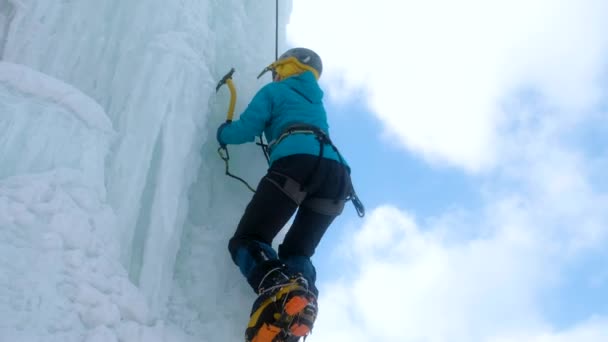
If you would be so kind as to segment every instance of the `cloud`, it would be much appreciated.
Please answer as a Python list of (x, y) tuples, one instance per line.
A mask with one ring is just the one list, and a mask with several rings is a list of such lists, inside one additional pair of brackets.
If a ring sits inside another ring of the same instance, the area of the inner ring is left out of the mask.
[[(343, 278), (321, 286), (320, 317), (314, 337), (321, 342), (339, 338), (350, 341), (421, 341), (556, 342), (603, 341), (593, 338), (608, 335), (608, 327), (597, 322), (605, 322), (608, 317), (593, 317), (595, 308), (589, 308), (583, 313), (589, 317), (572, 327), (558, 327), (547, 315), (547, 302), (565, 312), (571, 307), (581, 308), (574, 293), (563, 295), (557, 290), (571, 276), (567, 269), (575, 265), (585, 270), (585, 274), (596, 274), (597, 270), (580, 262), (604, 250), (608, 242), (608, 196), (591, 185), (586, 160), (579, 150), (560, 142), (561, 134), (541, 123), (534, 128), (543, 134), (533, 135), (525, 133), (529, 128), (521, 129), (517, 142), (501, 146), (506, 160), (489, 179), (479, 181), (484, 193), (483, 206), (466, 211), (446, 212), (437, 217), (420, 220), (407, 211), (388, 205), (373, 209), (359, 228), (342, 242), (344, 262)], [(606, 287), (605, 278), (600, 275), (589, 280), (597, 287)]]
[[(504, 198), (495, 202), (487, 207), (482, 220), (486, 226), (476, 229), (476, 235), (466, 238), (452, 234), (448, 230), (458, 231), (467, 229), (471, 221), (451, 218), (435, 220), (420, 226), (410, 214), (389, 205), (374, 209), (361, 227), (352, 237), (345, 240), (342, 246), (348, 246), (345, 268), (352, 267), (356, 270), (353, 277), (345, 276), (321, 287), (320, 316), (315, 331), (315, 339), (321, 342), (334, 340), (407, 342), (412, 341), (501, 341), (559, 342), (600, 341), (589, 338), (578, 340), (578, 336), (603, 336), (608, 333), (606, 325), (585, 323), (572, 329), (555, 332), (552, 323), (545, 318), (543, 301), (564, 275), (563, 267), (574, 259), (576, 254), (585, 253), (588, 249), (578, 249), (576, 253), (561, 253), (569, 242), (551, 238), (558, 235), (550, 232), (551, 228), (537, 229), (538, 224), (544, 227), (530, 205), (520, 198)], [(567, 311), (569, 298), (550, 298), (562, 303), (561, 308)], [(342, 274), (352, 274), (348, 269)]]
[(608, 341), (608, 317), (594, 317), (570, 329), (556, 332), (551, 331), (536, 333), (521, 334), (512, 336), (495, 338), (490, 340), (489, 342), (591, 342)]
[(454, 241), (446, 237), (442, 229), (425, 229), (418, 226), (408, 214), (389, 206), (375, 209), (357, 234), (346, 245), (352, 245), (353, 261), (359, 271), (354, 280), (344, 280), (325, 289), (320, 300), (322, 313), (326, 317), (339, 317), (347, 322), (336, 322), (332, 319), (321, 320), (317, 329), (317, 339), (325, 342), (325, 333), (340, 335), (334, 329), (348, 330), (354, 325), (364, 341), (480, 341), (482, 337), (508, 327), (530, 328), (541, 321), (534, 309), (536, 296), (540, 288), (536, 286), (547, 273), (543, 269), (543, 261), (525, 230), (505, 231), (488, 238), (477, 238), (464, 242)]
[(608, 12), (608, 3), (598, 0), (556, 2), (552, 0), (493, 2), (475, 0), (459, 1), (344, 1), (295, 0), (287, 34), (293, 43), (317, 49), (325, 61), (324, 79), (330, 94), (347, 97), (363, 93), (370, 109), (384, 124), (386, 137), (403, 147), (422, 155), (430, 161), (448, 163), (473, 171), (484, 170), (498, 162), (497, 147), (506, 136), (498, 134), (501, 126), (510, 122), (510, 113), (505, 112), (503, 101), (525, 89), (531, 89), (570, 117), (577, 117), (596, 104), (601, 95), (598, 76), (606, 66), (608, 51), (608, 24), (604, 14)]

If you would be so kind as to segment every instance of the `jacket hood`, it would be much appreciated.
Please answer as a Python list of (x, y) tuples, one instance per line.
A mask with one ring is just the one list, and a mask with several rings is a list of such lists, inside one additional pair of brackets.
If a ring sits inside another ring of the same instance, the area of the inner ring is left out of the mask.
[(309, 71), (307, 71), (298, 75), (292, 76), (287, 78), (281, 82), (295, 91), (307, 99), (312, 103), (320, 103), (322, 100), (324, 94), (319, 85), (313, 73)]

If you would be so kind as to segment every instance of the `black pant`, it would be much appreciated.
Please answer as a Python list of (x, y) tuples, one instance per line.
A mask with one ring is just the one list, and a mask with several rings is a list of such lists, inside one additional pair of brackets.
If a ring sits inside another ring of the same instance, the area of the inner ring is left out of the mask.
[[(294, 257), (307, 260), (313, 255), (326, 230), (344, 206), (344, 201), (352, 188), (348, 167), (336, 161), (311, 155), (302, 155), (287, 156), (274, 162), (266, 175), (262, 178), (254, 195), (239, 223), (235, 233), (229, 244), (229, 249), (234, 260), (251, 283), (248, 272), (243, 269), (242, 261), (237, 258), (237, 253), (240, 248), (249, 248), (255, 242), (271, 245), (275, 237), (297, 210), (297, 214), (282, 243), (279, 247), (278, 256), (282, 261)], [(295, 183), (302, 186), (304, 196), (295, 199), (287, 188)], [(315, 282), (315, 274), (309, 274), (309, 281)], [(257, 262), (246, 262), (255, 265)], [(340, 210), (332, 210), (337, 206)]]

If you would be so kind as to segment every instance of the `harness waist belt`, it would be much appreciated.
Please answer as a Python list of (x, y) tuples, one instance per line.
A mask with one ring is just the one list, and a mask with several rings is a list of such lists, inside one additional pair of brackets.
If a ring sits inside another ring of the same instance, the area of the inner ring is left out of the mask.
[(295, 127), (297, 128), (294, 128), (288, 129), (284, 132), (276, 139), (268, 143), (268, 146), (269, 150), (270, 150), (280, 143), (283, 140), (287, 137), (294, 134), (306, 134), (317, 135), (318, 131), (308, 128), (303, 127), (299, 128)]

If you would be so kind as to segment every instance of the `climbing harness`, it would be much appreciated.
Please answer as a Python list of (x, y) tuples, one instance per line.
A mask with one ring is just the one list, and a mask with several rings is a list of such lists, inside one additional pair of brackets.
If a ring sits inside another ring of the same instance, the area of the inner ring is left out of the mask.
[[(267, 147), (269, 151), (290, 135), (299, 134), (309, 134), (314, 135), (319, 142), (319, 153), (315, 165), (307, 177), (299, 184), (302, 192), (306, 186), (317, 171), (324, 154), (325, 145), (329, 145), (334, 150), (338, 157), (341, 164), (345, 165), (344, 160), (338, 149), (333, 143), (328, 135), (322, 130), (316, 126), (305, 124), (295, 124), (288, 127), (280, 134), (278, 138), (270, 142)], [(342, 207), (344, 202), (352, 201), (359, 217), (364, 217), (365, 213), (365, 208), (355, 192), (354, 187), (351, 182), (347, 197), (343, 199), (315, 199), (311, 203), (315, 209), (331, 208), (332, 214), (339, 214), (342, 209), (339, 202), (343, 200)], [(344, 192), (341, 189), (340, 193)]]
[[(310, 134), (315, 136), (319, 143), (319, 151), (318, 158), (313, 168), (305, 180), (300, 183), (295, 181), (285, 182), (286, 185), (293, 185), (286, 188), (280, 186), (278, 187), (297, 203), (300, 204), (306, 196), (305, 187), (309, 184), (311, 179), (317, 171), (324, 154), (325, 145), (329, 145), (336, 153), (341, 163), (344, 164), (342, 156), (327, 134), (322, 130), (315, 126), (304, 124), (296, 124), (288, 127), (274, 140), (264, 145), (261, 135), (259, 144), (262, 148), (265, 156), (267, 160), (272, 149), (290, 135), (299, 134)], [(345, 202), (352, 201), (359, 216), (362, 217), (365, 215), (365, 209), (362, 203), (356, 194), (352, 183), (345, 199), (314, 199), (307, 204), (322, 212), (329, 210), (327, 214), (337, 215), (341, 212)], [(231, 123), (233, 118), (236, 99), (236, 90), (232, 78), (235, 71), (233, 67), (220, 81), (216, 88), (216, 93), (225, 84), (228, 86), (231, 94), (226, 123)], [(223, 145), (218, 148), (218, 153), (220, 157), (225, 163), (225, 174), (241, 182), (251, 191), (255, 193), (255, 189), (245, 180), (231, 173), (229, 169), (229, 160), (230, 158), (227, 146)], [(340, 186), (344, 187), (344, 183)]]

